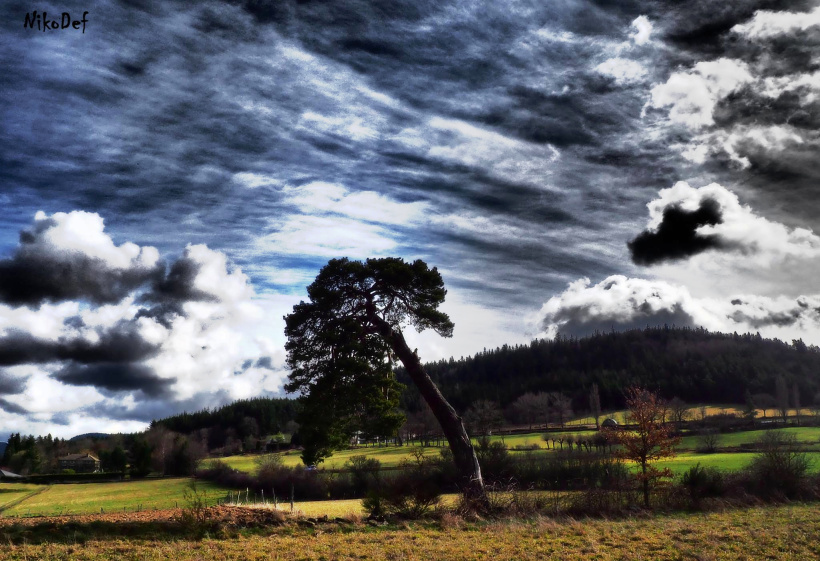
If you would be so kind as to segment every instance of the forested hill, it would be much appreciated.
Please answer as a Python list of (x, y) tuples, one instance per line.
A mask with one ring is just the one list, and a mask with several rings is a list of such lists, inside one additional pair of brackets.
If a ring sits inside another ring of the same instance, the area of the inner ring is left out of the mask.
[[(588, 393), (593, 382), (598, 384), (603, 408), (608, 409), (623, 407), (623, 388), (636, 384), (659, 391), (666, 398), (678, 397), (689, 403), (744, 403), (746, 393), (775, 395), (777, 378), (783, 376), (790, 391), (796, 383), (803, 407), (811, 405), (820, 390), (820, 349), (796, 341), (789, 344), (752, 335), (723, 334), (688, 328), (648, 328), (644, 330), (603, 333), (580, 339), (536, 340), (527, 345), (507, 346), (482, 352), (472, 357), (428, 363), (424, 366), (444, 394), (459, 411), (464, 412), (475, 401), (484, 399), (494, 401), (505, 407), (525, 393), (561, 392), (571, 398), (576, 412), (588, 409)], [(258, 398), (238, 401), (220, 408), (173, 416), (152, 423), (186, 435), (203, 428), (212, 429), (214, 440), (229, 429), (234, 429), (240, 439), (251, 433), (270, 434), (285, 430), (285, 425), (295, 418), (297, 401), (285, 398)], [(403, 371), (399, 368), (399, 379), (407, 386), (401, 405), (407, 412), (420, 409), (420, 396)]]
[(213, 410), (206, 409), (192, 413), (184, 413), (163, 419), (153, 421), (151, 426), (160, 426), (179, 433), (188, 434), (201, 429), (208, 429), (218, 432), (224, 432), (231, 428), (238, 431), (240, 439), (252, 433), (254, 436), (271, 434), (283, 431), (287, 423), (295, 418), (297, 404), (295, 400), (286, 398), (255, 398), (244, 400), (240, 400)]
[[(614, 408), (623, 406), (623, 389), (634, 383), (658, 391), (666, 398), (678, 397), (689, 403), (744, 403), (747, 389), (751, 394), (775, 394), (777, 377), (783, 376), (790, 390), (796, 382), (802, 406), (810, 405), (820, 389), (820, 348), (807, 346), (800, 340), (788, 344), (778, 340), (763, 339), (758, 335), (721, 334), (699, 329), (662, 327), (622, 332), (601, 333), (581, 339), (561, 338), (550, 341), (537, 339), (528, 345), (506, 346), (467, 358), (445, 360), (425, 365), (430, 375), (457, 409), (463, 411), (478, 399), (497, 401), (503, 408), (524, 393), (559, 391), (572, 398), (577, 410), (587, 410), (587, 393), (593, 383), (598, 383), (603, 408)], [(419, 409), (419, 397), (403, 370), (399, 370), (399, 379), (408, 386), (402, 404), (409, 410)]]

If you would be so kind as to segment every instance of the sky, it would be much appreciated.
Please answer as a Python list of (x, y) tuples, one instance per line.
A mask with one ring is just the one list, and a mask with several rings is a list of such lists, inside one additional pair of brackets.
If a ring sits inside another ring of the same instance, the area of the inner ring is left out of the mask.
[[(405, 335), (423, 360), (437, 360), (530, 340), (665, 324), (820, 343), (820, 204), (818, 155), (820, 115), (820, 3), (814, 1), (559, 0), (555, 2), (250, 0), (189, 2), (137, 0), (27, 3), (11, 0), (0, 7), (0, 439), (13, 431), (67, 437), (84, 432), (138, 432), (155, 418), (258, 396), (280, 396), (286, 375), (283, 320), (329, 258), (401, 257), (438, 267), (449, 293), (443, 307), (456, 325), (452, 339), (410, 331)], [(70, 24), (55, 30), (24, 26), (34, 10)]]

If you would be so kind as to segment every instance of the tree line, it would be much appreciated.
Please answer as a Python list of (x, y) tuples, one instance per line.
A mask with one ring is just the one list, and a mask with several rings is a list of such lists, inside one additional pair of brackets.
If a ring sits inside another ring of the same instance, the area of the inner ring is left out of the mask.
[[(764, 339), (758, 334), (731, 334), (715, 333), (699, 328), (679, 328), (666, 326), (621, 332), (597, 333), (586, 338), (558, 337), (553, 340), (535, 340), (527, 345), (505, 346), (492, 350), (486, 350), (471, 357), (427, 363), (425, 368), (446, 397), (462, 413), (481, 400), (497, 403), (504, 410), (525, 394), (540, 395), (539, 400), (558, 391), (569, 400), (568, 408), (578, 411), (590, 411), (589, 390), (595, 384), (600, 392), (600, 404), (607, 409), (620, 409), (625, 406), (624, 387), (637, 386), (649, 388), (668, 399), (676, 397), (690, 403), (712, 403), (745, 404), (750, 394), (768, 405), (766, 396), (782, 394), (786, 385), (790, 394), (802, 396), (803, 405), (812, 404), (820, 389), (820, 349), (797, 340), (788, 343), (775, 339)], [(404, 411), (415, 412), (424, 409), (418, 394), (409, 383), (400, 403)], [(398, 380), (406, 384), (407, 379), (402, 369), (398, 369)]]

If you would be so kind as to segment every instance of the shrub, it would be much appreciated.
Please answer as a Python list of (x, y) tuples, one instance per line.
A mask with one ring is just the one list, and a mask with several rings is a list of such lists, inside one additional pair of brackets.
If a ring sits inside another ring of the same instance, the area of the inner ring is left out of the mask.
[(413, 460), (402, 462), (400, 472), (393, 478), (380, 481), (378, 486), (371, 490), (362, 502), (363, 506), (368, 512), (370, 516), (394, 515), (405, 518), (420, 518), (432, 510), (440, 501), (441, 491), (436, 479), (435, 461), (425, 458), (422, 451), (417, 450), (413, 452)]
[(275, 479), (280, 472), (286, 470), (281, 456), (277, 454), (268, 454), (257, 457), (255, 461), (257, 468), (257, 478), (261, 481), (265, 481)]
[(183, 492), (183, 499), (184, 505), (181, 511), (179, 520), (185, 528), (193, 531), (200, 530), (208, 519), (207, 502), (207, 492), (199, 490), (195, 479), (192, 479), (187, 487)]
[(351, 481), (354, 493), (360, 496), (365, 495), (372, 489), (376, 488), (380, 482), (380, 476), (381, 462), (374, 458), (369, 458), (363, 455), (352, 456), (346, 463), (345, 466), (350, 472)]
[(703, 453), (715, 453), (717, 450), (719, 439), (719, 433), (714, 429), (706, 429), (700, 434), (698, 441), (697, 451)]
[(723, 473), (714, 468), (702, 468), (699, 463), (693, 466), (683, 474), (681, 482), (683, 487), (687, 490), (691, 503), (694, 508), (700, 508), (701, 502), (704, 498), (724, 496), (726, 490)]
[(748, 469), (749, 483), (753, 491), (764, 497), (775, 498), (777, 494), (781, 494), (788, 498), (797, 498), (806, 490), (808, 481), (806, 477), (809, 467), (809, 461), (807, 455), (800, 450), (796, 436), (782, 433), (778, 431), (767, 431), (758, 442), (759, 453), (755, 457)]
[(512, 468), (513, 477), (520, 485), (532, 485), (538, 488), (553, 489), (577, 489), (593, 487), (608, 488), (622, 487), (629, 474), (627, 467), (611, 454), (591, 452), (582, 454), (564, 449), (548, 454), (542, 454), (526, 452), (515, 457)]
[(478, 446), (476, 449), (476, 455), (482, 470), (482, 475), (486, 481), (491, 483), (509, 479), (512, 475), (512, 461), (509, 453), (504, 443), (497, 441), (493, 442), (487, 437), (481, 437), (478, 442)]

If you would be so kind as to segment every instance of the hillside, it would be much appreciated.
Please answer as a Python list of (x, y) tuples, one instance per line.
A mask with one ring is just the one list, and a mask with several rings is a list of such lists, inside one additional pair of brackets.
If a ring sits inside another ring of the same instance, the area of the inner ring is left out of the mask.
[[(504, 407), (526, 392), (563, 392), (573, 400), (573, 409), (581, 412), (588, 408), (587, 393), (593, 382), (598, 384), (603, 408), (623, 408), (623, 389), (634, 383), (659, 391), (666, 398), (678, 397), (689, 403), (744, 403), (746, 393), (775, 395), (776, 380), (782, 375), (790, 389), (796, 384), (804, 407), (811, 405), (820, 389), (820, 349), (795, 341), (790, 344), (749, 334), (721, 334), (699, 329), (665, 327), (596, 334), (582, 339), (560, 338), (551, 341), (534, 339), (529, 345), (504, 346), (465, 358), (426, 363), (425, 367), (445, 395), (458, 410), (463, 411), (480, 398), (495, 401)], [(171, 430), (188, 434), (203, 428), (216, 428), (215, 435), (233, 426), (240, 439), (246, 437), (245, 418), (254, 418), (258, 424), (258, 434), (269, 434), (284, 430), (286, 423), (296, 417), (297, 401), (287, 398), (259, 398), (238, 401), (218, 409), (187, 413), (153, 422)], [(407, 386), (401, 405), (408, 411), (418, 411), (421, 397), (400, 368), (397, 377)]]
[(253, 398), (234, 402), (213, 410), (207, 409), (191, 413), (184, 413), (151, 422), (153, 426), (161, 426), (172, 431), (188, 434), (201, 429), (211, 429), (215, 434), (211, 437), (224, 440), (224, 433), (231, 428), (237, 431), (239, 438), (276, 433), (285, 430), (287, 423), (295, 418), (298, 405), (296, 400), (287, 398)]
[[(506, 406), (525, 392), (560, 391), (571, 397), (576, 410), (587, 410), (587, 393), (593, 382), (599, 385), (603, 408), (619, 408), (623, 406), (622, 390), (630, 384), (638, 384), (658, 391), (667, 398), (676, 396), (690, 403), (744, 403), (747, 390), (752, 394), (775, 394), (776, 380), (782, 375), (790, 389), (797, 384), (802, 406), (811, 405), (820, 388), (820, 348), (807, 346), (799, 340), (790, 344), (753, 335), (712, 333), (702, 329), (664, 327), (622, 332), (599, 333), (582, 339), (568, 338), (532, 341), (529, 345), (505, 346), (466, 358), (445, 360), (426, 364), (428, 372), (454, 406), (462, 411), (478, 399), (488, 399)], [(401, 369), (398, 378), (409, 387), (403, 398), (404, 408), (417, 410), (421, 400)]]

